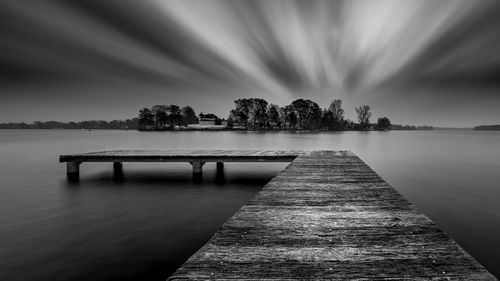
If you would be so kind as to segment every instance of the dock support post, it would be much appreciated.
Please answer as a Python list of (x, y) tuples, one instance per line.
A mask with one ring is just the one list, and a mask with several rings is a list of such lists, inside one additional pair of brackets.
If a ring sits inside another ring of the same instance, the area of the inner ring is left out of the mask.
[(122, 173), (123, 169), (123, 165), (122, 162), (113, 162), (113, 169), (115, 173)]
[(70, 181), (78, 181), (79, 179), (79, 169), (81, 162), (67, 162), (67, 179)]
[(224, 167), (224, 162), (217, 162), (216, 165), (216, 175), (215, 182), (220, 184), (225, 183)]
[(224, 162), (218, 162), (216, 163), (217, 173), (222, 173), (224, 169)]
[(119, 181), (123, 180), (123, 163), (121, 162), (113, 162), (113, 178), (115, 181)]
[(197, 182), (201, 182), (203, 179), (202, 168), (205, 163), (206, 162), (190, 162), (190, 163), (193, 167), (193, 181)]

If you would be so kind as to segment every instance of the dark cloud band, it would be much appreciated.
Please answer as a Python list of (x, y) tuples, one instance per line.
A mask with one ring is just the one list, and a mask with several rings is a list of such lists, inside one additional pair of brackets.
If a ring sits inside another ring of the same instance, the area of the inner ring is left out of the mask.
[(146, 1), (118, 0), (103, 1), (51, 0), (43, 1), (21, 0), (0, 2), (0, 28), (2, 32), (0, 60), (0, 74), (4, 83), (21, 83), (28, 81), (63, 83), (72, 79), (92, 80), (96, 78), (116, 77), (146, 83), (162, 83), (176, 88), (241, 86), (245, 87), (258, 86), (269, 93), (289, 95), (300, 89), (353, 89), (391, 84), (406, 85), (430, 84), (445, 87), (458, 83), (469, 85), (500, 85), (500, 51), (496, 47), (500, 42), (500, 3), (492, 0), (467, 1), (463, 0), (423, 1), (388, 0), (378, 1), (296, 1), (150, 0)]

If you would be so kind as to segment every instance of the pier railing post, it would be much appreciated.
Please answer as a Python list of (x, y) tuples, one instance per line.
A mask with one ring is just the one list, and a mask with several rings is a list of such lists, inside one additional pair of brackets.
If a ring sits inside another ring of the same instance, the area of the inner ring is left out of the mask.
[(79, 180), (79, 169), (81, 162), (67, 162), (67, 179), (70, 181), (75, 181)]
[(198, 161), (194, 161), (189, 163), (193, 166), (193, 181), (197, 182), (201, 182), (203, 179), (202, 168), (205, 163), (205, 162)]

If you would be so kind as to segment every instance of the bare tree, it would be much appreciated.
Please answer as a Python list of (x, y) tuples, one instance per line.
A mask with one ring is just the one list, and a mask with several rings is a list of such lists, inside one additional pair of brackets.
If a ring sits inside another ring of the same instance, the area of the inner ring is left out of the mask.
[(331, 103), (329, 107), (329, 111), (331, 111), (333, 119), (338, 122), (342, 121), (344, 118), (344, 111), (342, 108), (342, 100), (338, 99), (334, 99)]
[(324, 126), (330, 130), (340, 130), (344, 129), (344, 111), (342, 107), (342, 101), (339, 99), (334, 99), (331, 103), (328, 109), (324, 111), (322, 118), (322, 122), (323, 126)]
[(369, 124), (369, 120), (371, 116), (370, 108), (368, 105), (364, 105), (354, 109), (358, 112), (357, 113), (360, 126), (361, 129), (365, 129), (368, 128)]

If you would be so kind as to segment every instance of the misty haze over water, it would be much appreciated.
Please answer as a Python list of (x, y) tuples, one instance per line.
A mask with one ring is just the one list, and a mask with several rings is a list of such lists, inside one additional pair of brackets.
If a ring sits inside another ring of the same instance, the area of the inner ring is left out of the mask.
[(65, 165), (58, 163), (58, 155), (112, 149), (310, 149), (351, 150), (435, 222), (492, 273), (499, 277), (500, 243), (500, 206), (497, 201), (500, 197), (498, 165), (500, 161), (500, 132), (454, 131), (410, 131), (329, 133), (187, 132), (163, 132), (55, 130), (0, 130), (0, 223), (1, 229), (0, 280), (163, 280), (205, 243), (218, 228), (275, 175), (285, 167), (287, 163), (225, 163), (225, 183), (215, 183), (215, 165), (205, 164), (204, 184), (193, 184), (191, 180), (191, 166), (186, 163), (124, 163), (124, 181), (113, 181), (111, 164), (90, 163), (82, 165), (80, 183), (66, 182)]

